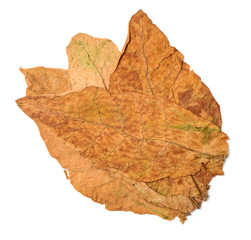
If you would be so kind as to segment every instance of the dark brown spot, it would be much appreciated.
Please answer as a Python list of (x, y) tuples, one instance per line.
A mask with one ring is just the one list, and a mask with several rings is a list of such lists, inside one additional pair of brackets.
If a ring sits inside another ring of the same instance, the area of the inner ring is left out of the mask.
[(179, 185), (183, 183), (183, 180), (181, 178), (178, 182)]
[(190, 90), (186, 90), (188, 91), (178, 93), (178, 95), (179, 103), (183, 106), (187, 106), (191, 100), (193, 95), (193, 91), (191, 88)]
[(202, 109), (200, 105), (196, 105), (192, 106), (186, 107), (188, 108), (186, 109), (192, 112), (197, 115), (200, 115), (202, 111)]

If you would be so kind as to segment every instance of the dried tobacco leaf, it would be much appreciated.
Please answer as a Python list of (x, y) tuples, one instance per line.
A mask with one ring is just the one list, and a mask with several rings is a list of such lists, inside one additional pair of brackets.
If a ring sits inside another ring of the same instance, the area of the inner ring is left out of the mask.
[[(145, 13), (139, 11), (130, 20), (127, 40), (124, 46), (122, 54), (115, 72), (111, 75), (110, 86), (109, 90), (114, 93), (119, 92), (137, 92), (149, 95), (157, 95), (165, 97), (198, 115), (213, 122), (221, 128), (221, 118), (220, 109), (218, 104), (213, 97), (210, 91), (195, 73), (191, 71), (189, 65), (183, 61), (184, 57), (179, 51), (170, 45), (166, 37), (152, 22)], [(159, 180), (159, 184), (166, 184), (167, 189), (170, 182), (163, 178), (163, 183)], [(180, 186), (184, 185), (182, 188), (186, 191), (187, 187), (187, 183), (182, 180)], [(208, 187), (208, 183), (200, 187), (204, 189)], [(189, 126), (184, 125), (182, 130), (186, 130)], [(216, 172), (221, 172), (222, 164)], [(201, 201), (206, 197), (200, 196)], [(211, 178), (216, 174), (210, 174)], [(208, 175), (206, 170), (205, 174)], [(197, 182), (195, 185), (197, 188)]]
[(67, 47), (67, 52), (69, 64), (69, 72), (70, 80), (72, 87), (73, 91), (81, 90), (87, 86), (91, 86), (104, 87), (107, 91), (109, 84), (109, 79), (111, 74), (114, 70), (117, 64), (119, 56), (119, 51), (116, 45), (112, 41), (108, 39), (104, 39), (94, 38), (86, 34), (80, 33), (73, 37), (70, 43)]
[(170, 45), (168, 40), (164, 34), (152, 22), (143, 11), (138, 11), (131, 19), (129, 23), (129, 30), (127, 39), (116, 70), (111, 76), (109, 92), (131, 91), (151, 95), (157, 95), (169, 98), (172, 101), (186, 108), (196, 114), (212, 122), (221, 127), (221, 116), (219, 106), (213, 97), (210, 91), (195, 73), (191, 71), (189, 65), (183, 61), (184, 57), (178, 50)]
[(26, 95), (28, 96), (45, 95), (49, 96), (60, 95), (67, 93), (71, 91), (71, 85), (68, 78), (68, 70), (52, 68), (36, 67), (34, 68), (26, 69), (20, 68), (20, 71), (24, 74), (27, 85)]
[[(36, 122), (50, 154), (58, 160), (62, 167), (68, 170), (67, 175), (76, 190), (100, 203), (105, 204), (108, 210), (120, 210), (154, 214), (172, 221), (177, 215), (183, 223), (191, 211), (200, 207), (201, 202), (206, 199), (211, 177), (222, 173), (222, 166), (228, 150), (227, 137), (220, 129), (221, 119), (218, 105), (207, 88), (182, 60), (180, 70), (174, 74), (174, 69), (179, 69), (180, 61), (176, 61), (182, 56), (177, 50), (169, 46), (168, 40), (143, 12), (139, 11), (132, 18), (129, 25), (129, 34), (120, 58), (116, 47), (110, 40), (96, 39), (84, 34), (76, 35), (67, 48), (69, 63), (69, 70), (37, 68), (21, 70), (25, 74), (27, 85), (27, 97), (17, 100), (19, 107)], [(109, 90), (109, 75), (118, 65), (111, 77)], [(158, 88), (152, 88), (153, 83), (159, 84)], [(168, 51), (174, 52), (168, 55)], [(161, 94), (167, 90), (166, 94)]]
[[(71, 144), (74, 149), (78, 149), (84, 157), (88, 158), (100, 168), (113, 168), (121, 170), (128, 174), (131, 178), (137, 181), (151, 182), (168, 176), (174, 178), (193, 175), (201, 169), (203, 164), (207, 164), (209, 160), (216, 161), (223, 158), (227, 153), (226, 135), (214, 124), (197, 116), (164, 98), (133, 93), (110, 95), (104, 88), (88, 87), (80, 93), (70, 93), (64, 96), (55, 98), (41, 97), (32, 98), (28, 96), (17, 101), (22, 110), (36, 122), (47, 127), (47, 129)], [(185, 131), (181, 129), (184, 124), (192, 129)], [(208, 139), (207, 132), (211, 132)], [(207, 129), (206, 134), (203, 129)]]

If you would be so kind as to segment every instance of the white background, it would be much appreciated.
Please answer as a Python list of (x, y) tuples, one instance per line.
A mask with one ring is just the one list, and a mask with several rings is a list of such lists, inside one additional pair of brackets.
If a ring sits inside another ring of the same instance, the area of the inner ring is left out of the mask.
[[(250, 36), (251, 12), (250, 1), (211, 1), (177, 1), (159, 1), (155, 0), (147, 1), (93, 1), (51, 1), (12, 1), (0, 1), (0, 80), (0, 102), (1, 106), (0, 131), (0, 240), (75, 239), (189, 239), (251, 239), (250, 227), (251, 209), (250, 205), (251, 161), (250, 151), (251, 93), (250, 76), (251, 34)], [(96, 37), (111, 39), (121, 50), (127, 35), (129, 18), (139, 9), (143, 9), (153, 21), (167, 35), (171, 44), (183, 53), (185, 59), (208, 86), (221, 107), (223, 122), (223, 131), (229, 135), (230, 154), (224, 166), (225, 175), (216, 177), (211, 183), (208, 201), (203, 203), (202, 208), (193, 212), (184, 226), (176, 219), (170, 222), (153, 215), (141, 215), (125, 212), (109, 212), (102, 206), (76, 192), (66, 179), (62, 169), (55, 159), (51, 158), (40, 136), (35, 123), (24, 114), (15, 104), (15, 100), (24, 96), (26, 87), (23, 75), (18, 71), (19, 67), (27, 68), (38, 66), (67, 68), (67, 58), (65, 49), (72, 36), (82, 31)]]

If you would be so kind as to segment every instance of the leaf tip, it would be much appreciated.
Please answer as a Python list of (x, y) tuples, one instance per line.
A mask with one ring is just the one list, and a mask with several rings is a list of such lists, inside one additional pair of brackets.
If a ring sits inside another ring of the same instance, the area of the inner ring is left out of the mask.
[(23, 98), (19, 98), (21, 99), (18, 99), (15, 101), (17, 105), (18, 105), (21, 109), (24, 104)]
[(146, 15), (146, 13), (141, 9), (137, 11), (135, 15)]

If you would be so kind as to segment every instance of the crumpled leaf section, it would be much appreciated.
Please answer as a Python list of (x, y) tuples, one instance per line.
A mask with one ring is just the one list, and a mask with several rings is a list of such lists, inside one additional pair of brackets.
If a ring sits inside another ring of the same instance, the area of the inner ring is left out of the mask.
[(111, 40), (94, 38), (86, 34), (77, 34), (71, 41), (67, 48), (69, 66), (68, 70), (39, 67), (28, 69), (20, 69), (28, 85), (25, 97), (17, 100), (18, 106), (36, 123), (51, 156), (57, 159), (66, 172), (68, 178), (76, 190), (95, 201), (105, 205), (108, 210), (132, 211), (141, 214), (154, 214), (168, 220), (173, 220), (177, 215), (183, 223), (187, 216), (208, 197), (209, 182), (214, 176), (223, 174), (222, 166), (228, 153), (227, 135), (221, 131), (221, 117), (219, 107), (209, 90), (183, 60), (182, 54), (169, 44), (168, 40), (143, 12), (139, 11), (130, 19), (128, 36), (121, 54)]

